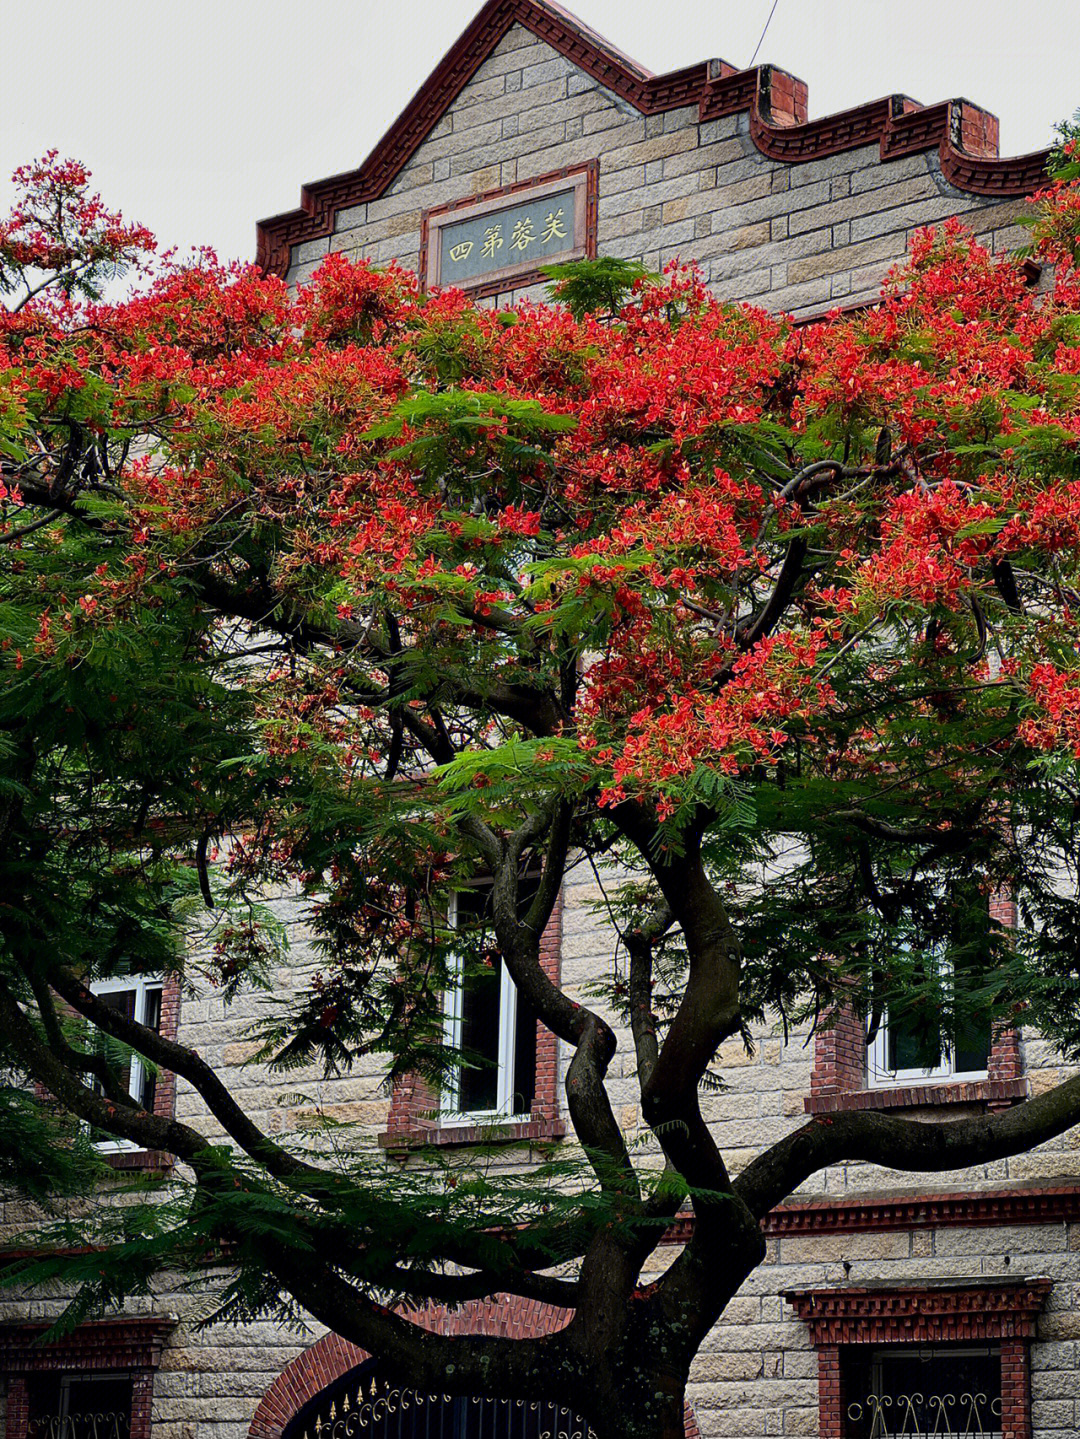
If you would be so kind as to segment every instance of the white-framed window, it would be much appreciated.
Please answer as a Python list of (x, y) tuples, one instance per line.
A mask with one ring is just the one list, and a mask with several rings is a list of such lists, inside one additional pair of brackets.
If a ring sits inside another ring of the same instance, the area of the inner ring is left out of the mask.
[[(974, 1081), (987, 1078), (991, 1040), (990, 1019), (967, 1013), (950, 1027), (939, 1021), (939, 1012), (907, 1015), (891, 1015), (886, 1008), (879, 1017), (876, 1029), (867, 1040), (867, 1079), (869, 1087), (888, 1087), (939, 1080)], [(949, 992), (958, 981), (951, 965), (940, 958), (930, 961), (938, 965), (938, 977), (942, 991)], [(927, 1006), (933, 1002), (928, 994)]]
[[(440, 1097), (440, 1117), (443, 1124), (529, 1119), (535, 1091), (536, 1067), (536, 1017), (520, 997), (502, 958), (493, 953), (487, 958), (477, 954), (477, 945), (469, 944), (450, 957), (450, 983), (444, 998), (444, 1032), (447, 1045), (464, 1053), (464, 1061), (444, 1083)], [(482, 930), (487, 891), (480, 887), (459, 892), (451, 901), (449, 918), (452, 929)]]
[[(160, 1032), (164, 980), (159, 976), (132, 975), (91, 982), (90, 991), (107, 1006), (130, 1020), (156, 1032)], [(152, 1111), (154, 1106), (156, 1082), (154, 1075), (136, 1052), (126, 1052), (120, 1062), (121, 1082), (125, 1080), (128, 1093), (145, 1109)], [(95, 1147), (102, 1152), (122, 1152), (138, 1150), (139, 1146), (130, 1141), (108, 1138), (97, 1141)], [(98, 1038), (102, 1048), (107, 1048), (110, 1042), (103, 1034)]]

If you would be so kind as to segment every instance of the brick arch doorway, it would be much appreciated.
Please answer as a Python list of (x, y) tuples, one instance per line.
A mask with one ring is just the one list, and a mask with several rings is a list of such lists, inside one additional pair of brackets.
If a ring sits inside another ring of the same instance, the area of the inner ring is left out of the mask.
[[(368, 1386), (377, 1377), (377, 1366), (368, 1352), (332, 1333), (322, 1337), (286, 1366), (266, 1391), (254, 1414), (247, 1439), (282, 1439), (289, 1430), (288, 1439), (303, 1439), (303, 1425), (292, 1425), (295, 1419), (306, 1417), (314, 1422), (318, 1417), (317, 1399), (345, 1381), (364, 1377)], [(489, 1334), (515, 1338), (535, 1337), (562, 1329), (571, 1317), (569, 1311), (520, 1297), (505, 1297), (497, 1300), (473, 1301), (452, 1312), (435, 1305), (413, 1319), (433, 1332), (445, 1334)], [(700, 1431), (688, 1403), (684, 1413), (686, 1439), (700, 1439)], [(322, 1436), (309, 1429), (310, 1439), (333, 1439), (324, 1429)], [(345, 1439), (363, 1439), (363, 1431), (358, 1429)], [(583, 1436), (588, 1432), (586, 1425), (579, 1426)], [(454, 1422), (460, 1426), (460, 1410)]]

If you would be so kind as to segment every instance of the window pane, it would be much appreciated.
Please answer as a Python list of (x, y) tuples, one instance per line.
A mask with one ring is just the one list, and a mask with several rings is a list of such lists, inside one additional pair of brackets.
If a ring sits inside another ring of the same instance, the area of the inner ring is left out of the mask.
[(489, 967), (480, 968), (464, 977), (461, 1001), (461, 1048), (467, 1053), (467, 1061), (460, 1071), (458, 1108), (465, 1112), (476, 1112), (496, 1109), (498, 1104), (498, 1071), (501, 965), (494, 961)]
[(911, 1346), (874, 1350), (854, 1349), (846, 1368), (846, 1439), (891, 1439), (895, 1436), (956, 1436), (960, 1439), (982, 1439), (1001, 1431), (1001, 1352), (996, 1346)]
[(41, 1375), (31, 1384), (28, 1439), (128, 1439), (130, 1428), (132, 1381), (129, 1375)]
[(535, 1091), (537, 1031), (537, 1019), (535, 1011), (518, 991), (514, 1047), (513, 1086), (511, 1097), (511, 1113), (525, 1115), (531, 1112)]
[[(162, 989), (149, 986), (146, 991), (144, 1025), (156, 1033), (160, 1033), (162, 997)], [(140, 1076), (140, 1094), (135, 1096), (146, 1110), (153, 1110), (156, 1093), (156, 1078), (149, 1070), (144, 1060), (139, 1066)]]
[(988, 1013), (977, 1005), (965, 1004), (965, 991), (970, 994), (980, 978), (977, 966), (969, 961), (957, 963), (955, 979), (957, 1000), (960, 1013), (957, 1018), (954, 1069), (959, 1072), (980, 1072), (987, 1070), (991, 1041), (991, 1019)]
[(887, 1024), (887, 1062), (889, 1070), (913, 1070), (934, 1069), (940, 1066), (942, 1059), (942, 1049), (940, 1031), (937, 1026), (919, 1022), (915, 1016), (894, 1016), (890, 1014)]
[[(112, 1067), (117, 1070), (121, 1086), (130, 1091), (131, 1062), (130, 1055), (121, 1056), (120, 1049), (117, 1041), (112, 1041), (106, 1036), (99, 1033), (98, 1040), (101, 1049), (108, 1055)], [(129, 990), (115, 991), (99, 994), (97, 997), (103, 1005), (133, 1022), (135, 1017), (136, 992), (134, 988)]]

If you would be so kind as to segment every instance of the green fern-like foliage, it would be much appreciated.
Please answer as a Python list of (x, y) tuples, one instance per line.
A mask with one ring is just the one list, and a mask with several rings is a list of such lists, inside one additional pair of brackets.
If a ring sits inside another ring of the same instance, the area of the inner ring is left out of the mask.
[(638, 286), (659, 280), (659, 276), (637, 262), (607, 256), (542, 266), (542, 271), (553, 282), (549, 288), (553, 299), (567, 307), (577, 320), (589, 315), (610, 318), (617, 315)]

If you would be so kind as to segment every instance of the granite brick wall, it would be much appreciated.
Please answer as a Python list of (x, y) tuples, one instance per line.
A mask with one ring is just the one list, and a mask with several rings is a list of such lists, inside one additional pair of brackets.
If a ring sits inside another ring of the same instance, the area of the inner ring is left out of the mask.
[[(695, 260), (717, 295), (803, 316), (875, 297), (884, 274), (905, 254), (913, 230), (959, 213), (994, 251), (1026, 243), (1026, 232), (1014, 225), (1022, 201), (993, 202), (956, 189), (944, 179), (936, 150), (883, 161), (877, 143), (804, 164), (773, 160), (763, 155), (750, 137), (747, 112), (699, 122), (697, 105), (644, 116), (519, 24), (511, 28), (382, 195), (364, 204), (337, 211), (333, 234), (294, 246), (289, 277), (293, 284), (308, 279), (327, 252), (340, 250), (382, 265), (392, 260), (418, 268), (422, 210), (598, 158), (600, 164), (598, 252), (661, 267), (672, 259)], [(487, 303), (504, 304), (535, 292), (507, 291)]]

